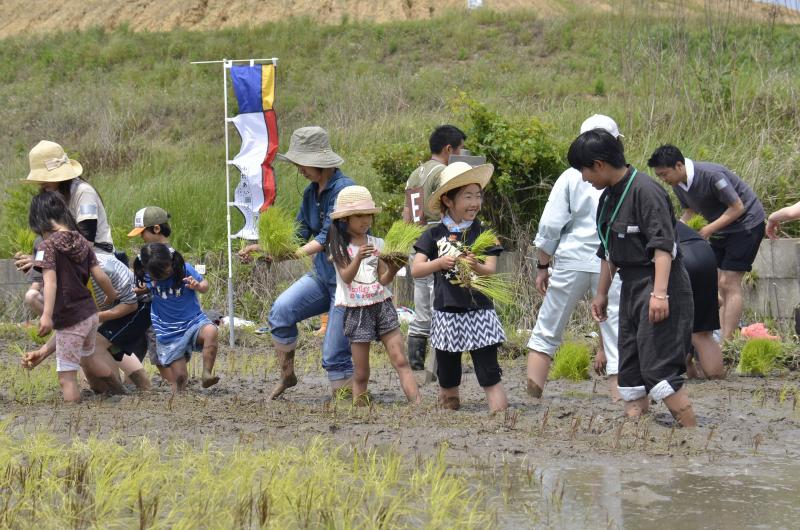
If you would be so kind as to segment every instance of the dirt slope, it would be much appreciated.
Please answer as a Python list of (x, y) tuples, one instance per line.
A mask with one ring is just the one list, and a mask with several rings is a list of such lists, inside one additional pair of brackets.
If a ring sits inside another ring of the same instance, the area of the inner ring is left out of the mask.
[[(261, 24), (294, 16), (298, 17), (307, 16), (322, 22), (338, 23), (344, 19), (384, 22), (394, 20), (423, 19), (453, 11), (466, 9), (467, 0), (63, 0), (56, 2), (21, 0), (1, 0), (0, 5), (0, 38), (16, 35), (83, 29), (98, 26), (111, 29), (125, 23), (134, 31), (168, 31), (176, 28), (199, 29), (212, 29)], [(544, 16), (561, 15), (569, 4), (577, 8), (604, 11), (623, 5), (613, 1), (593, 0), (577, 0), (573, 2), (555, 2), (547, 0), (483, 0), (484, 6), (501, 11), (522, 9), (533, 10)], [(734, 0), (735, 8), (766, 15), (767, 8), (748, 1)], [(698, 8), (712, 6), (720, 0), (707, 0), (703, 2), (679, 2), (680, 8)], [(673, 9), (677, 6), (667, 7), (672, 2), (653, 2), (654, 6)], [(726, 1), (727, 10), (731, 7), (731, 1)]]

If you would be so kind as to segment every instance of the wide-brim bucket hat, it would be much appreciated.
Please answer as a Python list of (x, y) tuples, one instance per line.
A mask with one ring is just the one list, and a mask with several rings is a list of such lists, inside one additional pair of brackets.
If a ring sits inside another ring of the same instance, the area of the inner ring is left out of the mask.
[(278, 154), (276, 159), (303, 166), (321, 168), (335, 168), (341, 166), (345, 160), (333, 151), (330, 145), (329, 136), (326, 130), (318, 126), (309, 126), (297, 129), (292, 134), (288, 151), (284, 154)]
[(83, 171), (81, 164), (75, 160), (69, 159), (62, 146), (54, 142), (42, 140), (29, 152), (29, 173), (26, 179), (27, 182), (42, 183), (53, 183), (71, 180), (80, 176)]
[(441, 212), (441, 196), (451, 190), (472, 184), (478, 184), (482, 189), (486, 187), (492, 176), (494, 169), (493, 164), (484, 164), (473, 167), (465, 162), (454, 162), (446, 167), (440, 174), (438, 187), (427, 200), (427, 207), (430, 211), (438, 213)]
[(366, 187), (353, 185), (344, 188), (338, 193), (333, 212), (329, 215), (333, 219), (337, 219), (347, 217), (353, 215), (360, 215), (375, 214), (381, 212), (382, 208), (375, 205), (370, 192)]

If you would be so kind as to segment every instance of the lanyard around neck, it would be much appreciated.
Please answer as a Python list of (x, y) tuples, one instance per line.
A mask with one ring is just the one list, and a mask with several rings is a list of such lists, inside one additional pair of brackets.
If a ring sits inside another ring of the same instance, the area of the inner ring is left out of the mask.
[(609, 238), (612, 224), (616, 219), (620, 208), (625, 199), (633, 181), (637, 173), (637, 169), (634, 168), (630, 178), (625, 187), (623, 192), (612, 213), (610, 218), (607, 221), (605, 233), (604, 235), (601, 228), (603, 216), (605, 211), (606, 204), (608, 201), (608, 196), (603, 202), (600, 213), (601, 222), (598, 226), (598, 234), (603, 245), (606, 256), (608, 259), (609, 251)]

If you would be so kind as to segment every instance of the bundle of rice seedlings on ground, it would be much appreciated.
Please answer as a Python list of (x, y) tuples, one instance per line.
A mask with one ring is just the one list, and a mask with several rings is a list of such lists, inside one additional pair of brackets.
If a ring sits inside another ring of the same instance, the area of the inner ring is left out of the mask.
[(296, 258), (296, 252), (304, 242), (298, 237), (299, 225), (294, 216), (284, 209), (278, 206), (272, 206), (259, 215), (259, 242), (263, 255), (277, 261)]
[(748, 340), (742, 349), (737, 370), (740, 374), (764, 376), (776, 369), (783, 356), (783, 346), (779, 341), (772, 339), (759, 338)]
[(400, 267), (404, 266), (408, 259), (408, 256), (414, 244), (427, 227), (419, 225), (406, 223), (400, 219), (393, 224), (384, 239), (384, 246), (380, 257), (386, 262)]
[(568, 379), (573, 381), (577, 381), (589, 379), (589, 369), (591, 362), (591, 353), (588, 345), (580, 342), (565, 342), (556, 353), (553, 366), (551, 373), (551, 378), (556, 379)]

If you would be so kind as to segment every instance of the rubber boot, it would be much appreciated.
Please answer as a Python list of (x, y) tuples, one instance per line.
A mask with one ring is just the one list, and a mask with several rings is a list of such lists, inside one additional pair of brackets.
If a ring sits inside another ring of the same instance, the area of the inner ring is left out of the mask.
[(270, 394), (270, 399), (275, 399), (283, 393), (287, 389), (296, 385), (297, 383), (297, 378), (294, 371), (294, 360), (295, 354), (294, 349), (287, 352), (277, 351), (281, 371), (280, 380)]
[(327, 328), (328, 316), (328, 312), (320, 316), (320, 328), (316, 331), (314, 333), (315, 336), (325, 336)]
[(413, 335), (409, 335), (407, 342), (407, 355), (411, 369), (415, 371), (425, 370), (425, 361), (427, 349), (427, 337)]

